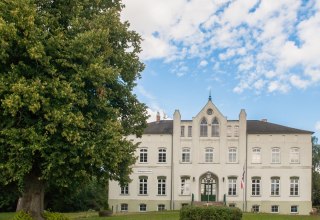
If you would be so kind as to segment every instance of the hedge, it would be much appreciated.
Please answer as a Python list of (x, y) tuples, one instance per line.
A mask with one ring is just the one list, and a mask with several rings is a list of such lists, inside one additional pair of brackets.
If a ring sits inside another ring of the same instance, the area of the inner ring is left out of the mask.
[(221, 206), (207, 206), (209, 207), (201, 206), (184, 206), (180, 211), (180, 220), (241, 220), (242, 218), (242, 211), (238, 208), (233, 208)]

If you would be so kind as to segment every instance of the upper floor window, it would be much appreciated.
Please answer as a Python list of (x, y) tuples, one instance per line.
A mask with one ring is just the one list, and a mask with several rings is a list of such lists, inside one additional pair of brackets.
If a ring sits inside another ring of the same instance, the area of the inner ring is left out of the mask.
[(227, 128), (227, 137), (231, 137), (232, 135), (232, 126), (228, 125)]
[(272, 177), (271, 180), (271, 195), (274, 196), (279, 196), (280, 194), (280, 178), (278, 177)]
[(128, 195), (129, 193), (129, 189), (128, 184), (122, 187), (121, 188), (121, 194), (124, 195)]
[(190, 195), (190, 177), (188, 176), (184, 176), (182, 177), (181, 177), (180, 194), (183, 195)]
[(158, 162), (162, 163), (166, 163), (166, 149), (165, 148), (161, 148), (159, 149), (158, 158)]
[(158, 195), (166, 195), (166, 178), (164, 177), (158, 177)]
[(140, 151), (140, 162), (144, 163), (148, 162), (148, 150), (145, 148), (141, 148)]
[(211, 136), (214, 137), (219, 137), (220, 133), (219, 123), (217, 118), (215, 117), (212, 122), (212, 132)]
[(261, 188), (261, 178), (259, 177), (253, 177), (252, 180), (252, 196), (260, 196)]
[(290, 180), (290, 196), (298, 196), (299, 194), (299, 177), (291, 177)]
[(205, 151), (205, 162), (213, 162), (213, 148), (206, 148)]
[(185, 126), (181, 126), (181, 137), (184, 137), (185, 135)]
[(272, 148), (271, 162), (274, 163), (280, 163), (280, 148)]
[(183, 148), (182, 151), (182, 162), (183, 162), (187, 163), (190, 162), (190, 148)]
[(192, 126), (188, 126), (188, 137), (192, 137)]
[(290, 151), (290, 163), (299, 163), (300, 161), (300, 155), (299, 148), (291, 148)]
[(204, 117), (201, 121), (200, 126), (200, 137), (206, 137), (208, 136), (208, 132), (207, 121)]
[(237, 137), (239, 136), (239, 127), (237, 124), (234, 128), (234, 136)]
[(259, 148), (253, 148), (252, 151), (252, 163), (261, 163), (261, 149)]
[(230, 148), (229, 147), (228, 157), (228, 161), (229, 163), (233, 163), (237, 162), (237, 149), (234, 147)]

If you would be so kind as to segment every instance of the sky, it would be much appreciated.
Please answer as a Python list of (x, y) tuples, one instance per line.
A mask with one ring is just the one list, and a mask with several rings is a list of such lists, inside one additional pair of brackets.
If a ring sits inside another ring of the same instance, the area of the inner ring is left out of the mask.
[(134, 91), (140, 101), (147, 104), (150, 117), (149, 121), (154, 121), (156, 112), (160, 112), (162, 117), (172, 118), (175, 109), (179, 109), (182, 119), (190, 119), (198, 113), (207, 102), (211, 90), (212, 101), (227, 119), (238, 119), (241, 109), (246, 109), (247, 119), (256, 120), (266, 119), (270, 122), (296, 128), (312, 131), (320, 139), (320, 0), (232, 0), (123, 0), (125, 7), (122, 12), (121, 17), (123, 21), (129, 21), (131, 30), (138, 32), (143, 40), (141, 44), (143, 50), (140, 55), (141, 60), (146, 66), (141, 76)]

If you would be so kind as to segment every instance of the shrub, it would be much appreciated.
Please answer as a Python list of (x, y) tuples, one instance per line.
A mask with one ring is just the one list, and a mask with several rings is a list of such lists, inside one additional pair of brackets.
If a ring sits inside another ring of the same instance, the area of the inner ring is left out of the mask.
[(69, 218), (60, 213), (50, 212), (44, 212), (44, 214), (43, 215), (46, 220), (70, 220)]
[(225, 207), (217, 206), (201, 207), (193, 206), (184, 206), (180, 211), (180, 220), (241, 220), (242, 216), (242, 212), (240, 209), (236, 208)]
[(23, 211), (20, 211), (18, 212), (14, 215), (13, 220), (33, 220), (31, 216), (27, 213)]

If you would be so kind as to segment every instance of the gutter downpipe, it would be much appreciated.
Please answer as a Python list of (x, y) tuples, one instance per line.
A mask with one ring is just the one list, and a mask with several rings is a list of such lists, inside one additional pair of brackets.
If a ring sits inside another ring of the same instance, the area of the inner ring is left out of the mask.
[(170, 198), (170, 209), (173, 210), (174, 210), (173, 195), (174, 194), (173, 191), (174, 187), (173, 186), (173, 159), (174, 155), (173, 150), (173, 133), (174, 133), (172, 130), (171, 146), (171, 186), (170, 195), (171, 193)]

